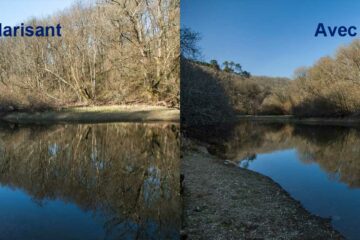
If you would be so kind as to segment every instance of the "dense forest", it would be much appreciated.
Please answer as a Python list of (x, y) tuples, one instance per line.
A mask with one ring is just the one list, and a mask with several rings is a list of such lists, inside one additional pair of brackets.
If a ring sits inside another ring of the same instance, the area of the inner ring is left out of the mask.
[(62, 37), (44, 37), (40, 38), (28, 37), (0, 38), (0, 108), (35, 109), (40, 109), (76, 105), (129, 104), (133, 103), (160, 104), (175, 107), (179, 105), (179, 36), (180, 32), (179, 23), (179, 0), (102, 0), (95, 3), (89, 2), (79, 2), (70, 8), (44, 19), (29, 19), (25, 25), (35, 26), (42, 25), (55, 25), (61, 22), (62, 28)]
[[(181, 71), (182, 121), (188, 125), (207, 124), (230, 121), (236, 114), (261, 115), (294, 115), (300, 117), (353, 117), (358, 115), (360, 110), (360, 100), (359, 96), (360, 90), (360, 40), (356, 40), (349, 45), (339, 48), (334, 57), (323, 57), (312, 66), (307, 68), (301, 67), (295, 70), (293, 79), (261, 76), (253, 76), (248, 72), (243, 70), (240, 64), (229, 61), (225, 61), (222, 68), (215, 59), (208, 62), (200, 61), (202, 55), (198, 43), (201, 38), (199, 33), (187, 28), (181, 30), (181, 52), (182, 56)], [(199, 100), (201, 94), (203, 99)], [(193, 105), (192, 109), (187, 109)]]

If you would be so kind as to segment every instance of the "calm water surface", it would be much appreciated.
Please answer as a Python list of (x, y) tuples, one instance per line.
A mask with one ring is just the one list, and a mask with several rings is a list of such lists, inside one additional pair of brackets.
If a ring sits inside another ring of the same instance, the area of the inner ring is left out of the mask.
[[(216, 136), (207, 137), (207, 141), (211, 143), (210, 152), (220, 157), (234, 161), (241, 167), (250, 169), (268, 176), (278, 183), (296, 199), (300, 201), (306, 209), (315, 214), (330, 218), (334, 227), (349, 239), (359, 239), (360, 233), (360, 130), (355, 128), (320, 126), (265, 124), (245, 122), (232, 127), (226, 127), (217, 131), (227, 135), (212, 141)], [(212, 134), (216, 134), (215, 128)]]
[(124, 124), (103, 124), (61, 125), (45, 127), (35, 126), (0, 126), (0, 239), (17, 239), (21, 240), (32, 239), (40, 240), (57, 239), (178, 239), (180, 226), (179, 167), (179, 126), (172, 124), (143, 124), (128, 123)]

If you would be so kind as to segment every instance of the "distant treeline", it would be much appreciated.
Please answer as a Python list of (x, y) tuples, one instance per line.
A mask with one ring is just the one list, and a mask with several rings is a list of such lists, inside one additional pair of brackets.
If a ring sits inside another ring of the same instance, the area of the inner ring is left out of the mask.
[(78, 104), (112, 104), (133, 103), (162, 104), (170, 106), (179, 106), (179, 37), (180, 33), (179, 22), (179, 0), (142, 0), (138, 1), (128, 0), (103, 0), (96, 3), (77, 3), (70, 8), (46, 19), (32, 19), (24, 23), (29, 26), (62, 24), (62, 37), (56, 38), (49, 37), (35, 38), (0, 38), (0, 110), (10, 106), (14, 108), (37, 109)]
[(204, 61), (194, 60), (189, 60), (197, 64), (205, 66), (210, 67), (217, 71), (221, 71), (229, 73), (233, 73), (237, 75), (242, 76), (246, 78), (250, 78), (251, 76), (250, 72), (246, 71), (243, 70), (241, 65), (232, 61), (224, 61), (223, 65), (223, 69), (219, 64), (218, 61), (213, 59), (209, 63)]
[[(307, 68), (300, 68), (296, 70), (293, 79), (261, 76), (252, 76), (247, 72), (242, 70), (240, 64), (226, 62), (222, 69), (214, 59), (208, 63), (197, 60), (200, 55), (200, 48), (196, 45), (201, 36), (187, 28), (181, 31), (181, 51), (183, 59), (181, 68), (182, 92), (182, 101), (187, 105), (182, 105), (182, 109), (192, 106), (193, 110), (182, 113), (182, 120), (188, 124), (211, 124), (230, 120), (226, 116), (237, 114), (266, 115), (280, 115), (291, 114), (301, 117), (336, 117), (357, 116), (360, 112), (360, 40), (356, 40), (348, 46), (342, 47), (337, 51), (335, 57), (323, 57), (314, 66)], [(208, 84), (212, 83), (211, 91), (206, 90), (202, 87), (206, 77)], [(207, 103), (200, 107), (195, 99), (205, 98)], [(186, 41), (182, 38), (193, 36), (193, 41)], [(224, 109), (231, 109), (231, 114), (223, 114)], [(220, 112), (219, 118), (209, 112)], [(207, 112), (207, 115), (195, 115), (200, 112)], [(219, 102), (223, 102), (223, 107), (219, 106)], [(202, 110), (198, 109), (194, 112), (196, 108), (207, 108)], [(187, 98), (193, 99), (190, 104)], [(213, 97), (221, 95), (221, 99)], [(231, 70), (226, 69), (231, 65)], [(199, 97), (193, 97), (196, 93)], [(192, 46), (183, 45), (188, 43)], [(195, 119), (202, 119), (202, 122)]]

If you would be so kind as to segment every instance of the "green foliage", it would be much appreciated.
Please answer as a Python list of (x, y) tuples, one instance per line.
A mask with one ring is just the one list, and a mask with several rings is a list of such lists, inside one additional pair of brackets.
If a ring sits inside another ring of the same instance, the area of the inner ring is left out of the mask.
[(241, 65), (232, 61), (224, 61), (223, 66), (224, 66), (223, 71), (228, 73), (232, 73), (236, 74), (245, 78), (250, 78), (251, 76), (250, 72), (243, 70)]
[(250, 78), (251, 76), (250, 72), (246, 71), (242, 71), (241, 75), (246, 78)]
[(221, 70), (219, 65), (217, 61), (218, 60), (211, 60), (210, 63), (211, 67), (216, 70), (218, 71)]

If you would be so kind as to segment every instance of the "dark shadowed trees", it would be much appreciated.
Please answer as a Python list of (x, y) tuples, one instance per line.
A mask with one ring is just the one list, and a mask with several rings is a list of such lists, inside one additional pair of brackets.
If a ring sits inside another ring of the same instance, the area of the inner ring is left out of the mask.
[(218, 71), (221, 70), (219, 65), (217, 61), (218, 60), (211, 60), (210, 63), (211, 67), (216, 70)]
[(180, 34), (180, 38), (181, 54), (184, 58), (193, 60), (198, 59), (201, 55), (201, 51), (199, 45), (198, 47), (198, 43), (201, 39), (200, 33), (196, 32), (191, 29), (186, 27), (187, 28), (182, 28)]

